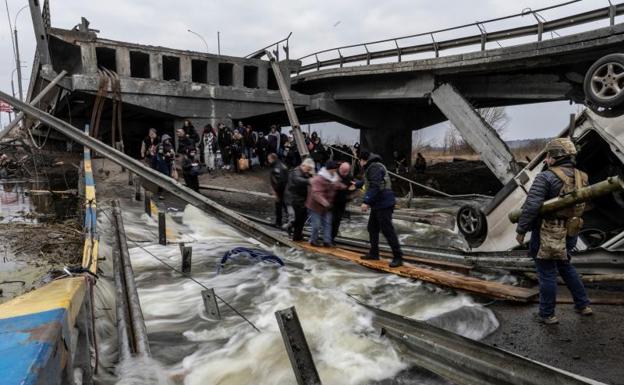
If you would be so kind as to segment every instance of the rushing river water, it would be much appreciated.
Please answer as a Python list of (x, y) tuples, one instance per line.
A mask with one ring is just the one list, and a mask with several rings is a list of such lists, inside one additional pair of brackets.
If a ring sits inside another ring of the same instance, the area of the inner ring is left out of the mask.
[(498, 322), (490, 310), (474, 302), (470, 296), (454, 293), (434, 286), (388, 274), (381, 274), (350, 263), (326, 257), (278, 248), (271, 249), (286, 262), (284, 268), (272, 263), (252, 263), (242, 258), (231, 259), (218, 274), (218, 263), (226, 251), (239, 246), (258, 247), (257, 243), (219, 221), (188, 205), (183, 212), (173, 213), (177, 223), (168, 222), (173, 232), (184, 234), (180, 240), (193, 247), (192, 277), (211, 289), (252, 322), (261, 332), (257, 331), (239, 315), (220, 302), (222, 321), (214, 321), (207, 317), (201, 295), (203, 287), (166, 267), (156, 257), (177, 268), (182, 264), (178, 244), (163, 246), (157, 244), (157, 223), (142, 212), (142, 204), (123, 200), (123, 216), (142, 307), (146, 322), (153, 359), (146, 362), (130, 361), (116, 365), (116, 331), (114, 325), (114, 289), (111, 283), (110, 249), (112, 230), (110, 208), (100, 205), (99, 228), (101, 239), (100, 254), (107, 259), (100, 264), (105, 276), (98, 282), (96, 304), (101, 369), (98, 378), (100, 384), (181, 384), (191, 385), (296, 384), (295, 378), (287, 356), (274, 313), (295, 305), (323, 384), (437, 384), (445, 382), (414, 369), (395, 343), (381, 336), (372, 325), (372, 315), (346, 294), (389, 311), (432, 323), (478, 340), (498, 328)]

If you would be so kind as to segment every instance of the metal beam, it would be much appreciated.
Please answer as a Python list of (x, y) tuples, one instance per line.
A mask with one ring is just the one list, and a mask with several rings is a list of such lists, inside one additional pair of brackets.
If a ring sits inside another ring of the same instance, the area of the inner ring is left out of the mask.
[[(33, 106), (42, 100), (64, 77), (68, 72), (64, 70), (59, 74), (38, 94), (29, 104)], [(24, 112), (19, 112), (15, 118), (0, 132), (0, 140), (5, 136), (22, 120), (24, 116)]]
[(216, 300), (216, 295), (213, 288), (209, 288), (211, 289), (203, 290), (201, 293), (205, 309), (207, 314), (211, 319), (216, 320), (221, 320), (221, 315), (220, 310), (218, 304)]
[(321, 381), (317, 371), (308, 345), (296, 311), (294, 307), (275, 312), (275, 314), (287, 352), (297, 380), (298, 385), (320, 385)]
[(600, 384), (595, 381), (545, 365), (464, 337), (426, 323), (401, 316), (358, 302), (374, 313), (373, 325), (380, 327), (385, 335), (407, 346), (416, 365), (431, 371), (459, 385), (484, 384), (500, 385), (583, 384)]
[(43, 19), (42, 13), (39, 0), (29, 0), (30, 10), (33, 24), (34, 32), (37, 43), (37, 51), (40, 62), (43, 65), (51, 64), (50, 54), (48, 40), (47, 29)]
[[(113, 265), (113, 274), (115, 286), (116, 320), (116, 325), (118, 341), (119, 357), (119, 361), (122, 362), (131, 358), (133, 349), (131, 335), (131, 325), (124, 282), (123, 265), (121, 259), (121, 253), (118, 247), (114, 247), (112, 251)], [(115, 237), (117, 240), (118, 234), (116, 230)]]
[(440, 110), (459, 131), (464, 139), (474, 150), (480, 154), (482, 160), (500, 181), (505, 184), (511, 180), (520, 170), (507, 144), (502, 140), (498, 134), (453, 86), (449, 82), (440, 86), (431, 93), (431, 98)]
[(182, 200), (203, 210), (212, 213), (225, 222), (235, 227), (241, 231), (268, 245), (277, 244), (288, 247), (299, 249), (299, 245), (286, 238), (250, 221), (233, 211), (219, 204), (199, 193), (185, 187), (173, 179), (161, 173), (146, 166), (141, 162), (87, 135), (75, 127), (53, 116), (23, 102), (1, 91), (0, 98), (26, 114), (48, 125), (74, 141), (95, 151), (99, 154), (146, 180), (148, 180)]
[(291, 97), (289, 87), (285, 80), (278, 63), (273, 55), (269, 51), (265, 51), (268, 57), (282, 97), (293, 133), (294, 138), (297, 146), (298, 151), (302, 159), (310, 155), (304, 140), (303, 134), (301, 130), (299, 121)]
[(118, 246), (122, 273), (123, 272), (125, 293), (127, 297), (127, 303), (130, 319), (130, 325), (134, 342), (134, 346), (136, 353), (140, 356), (144, 356), (148, 357), (151, 355), (148, 341), (147, 332), (138, 294), (133, 271), (130, 259), (121, 210), (119, 203), (116, 199), (113, 203), (113, 217), (116, 230), (117, 246)]

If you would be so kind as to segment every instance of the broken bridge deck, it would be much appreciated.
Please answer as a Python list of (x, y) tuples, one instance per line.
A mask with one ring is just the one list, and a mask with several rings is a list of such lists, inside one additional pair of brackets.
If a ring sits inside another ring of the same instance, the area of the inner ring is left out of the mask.
[(374, 270), (395, 274), (404, 277), (416, 279), (438, 285), (452, 288), (492, 298), (522, 302), (529, 302), (538, 295), (538, 288), (526, 288), (489, 281), (465, 275), (420, 267), (408, 264), (397, 268), (390, 268), (387, 261), (380, 260), (376, 261), (372, 260), (364, 260), (360, 259), (360, 253), (335, 247), (330, 248), (324, 247), (315, 247), (306, 242), (297, 242), (303, 249), (317, 253), (331, 256), (356, 263)]

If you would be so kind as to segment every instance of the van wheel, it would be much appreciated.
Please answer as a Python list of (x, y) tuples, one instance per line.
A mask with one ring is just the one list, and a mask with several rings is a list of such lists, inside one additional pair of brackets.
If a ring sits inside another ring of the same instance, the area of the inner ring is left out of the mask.
[(457, 222), (459, 230), (466, 240), (471, 244), (475, 241), (478, 241), (483, 239), (487, 232), (486, 217), (480, 209), (471, 205), (465, 205), (460, 208), (457, 214)]
[(624, 54), (611, 54), (603, 57), (598, 60), (590, 67), (585, 76), (583, 87), (586, 98), (590, 107), (597, 112), (610, 109), (621, 105), (624, 101)]

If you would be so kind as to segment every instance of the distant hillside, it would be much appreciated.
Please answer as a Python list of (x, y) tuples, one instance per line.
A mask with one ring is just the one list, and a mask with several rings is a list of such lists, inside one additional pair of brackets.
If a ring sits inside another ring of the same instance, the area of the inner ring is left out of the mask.
[(525, 139), (515, 140), (505, 141), (506, 143), (512, 150), (517, 149), (525, 148), (537, 143), (543, 143), (544, 145), (552, 138), (538, 138), (534, 139)]

